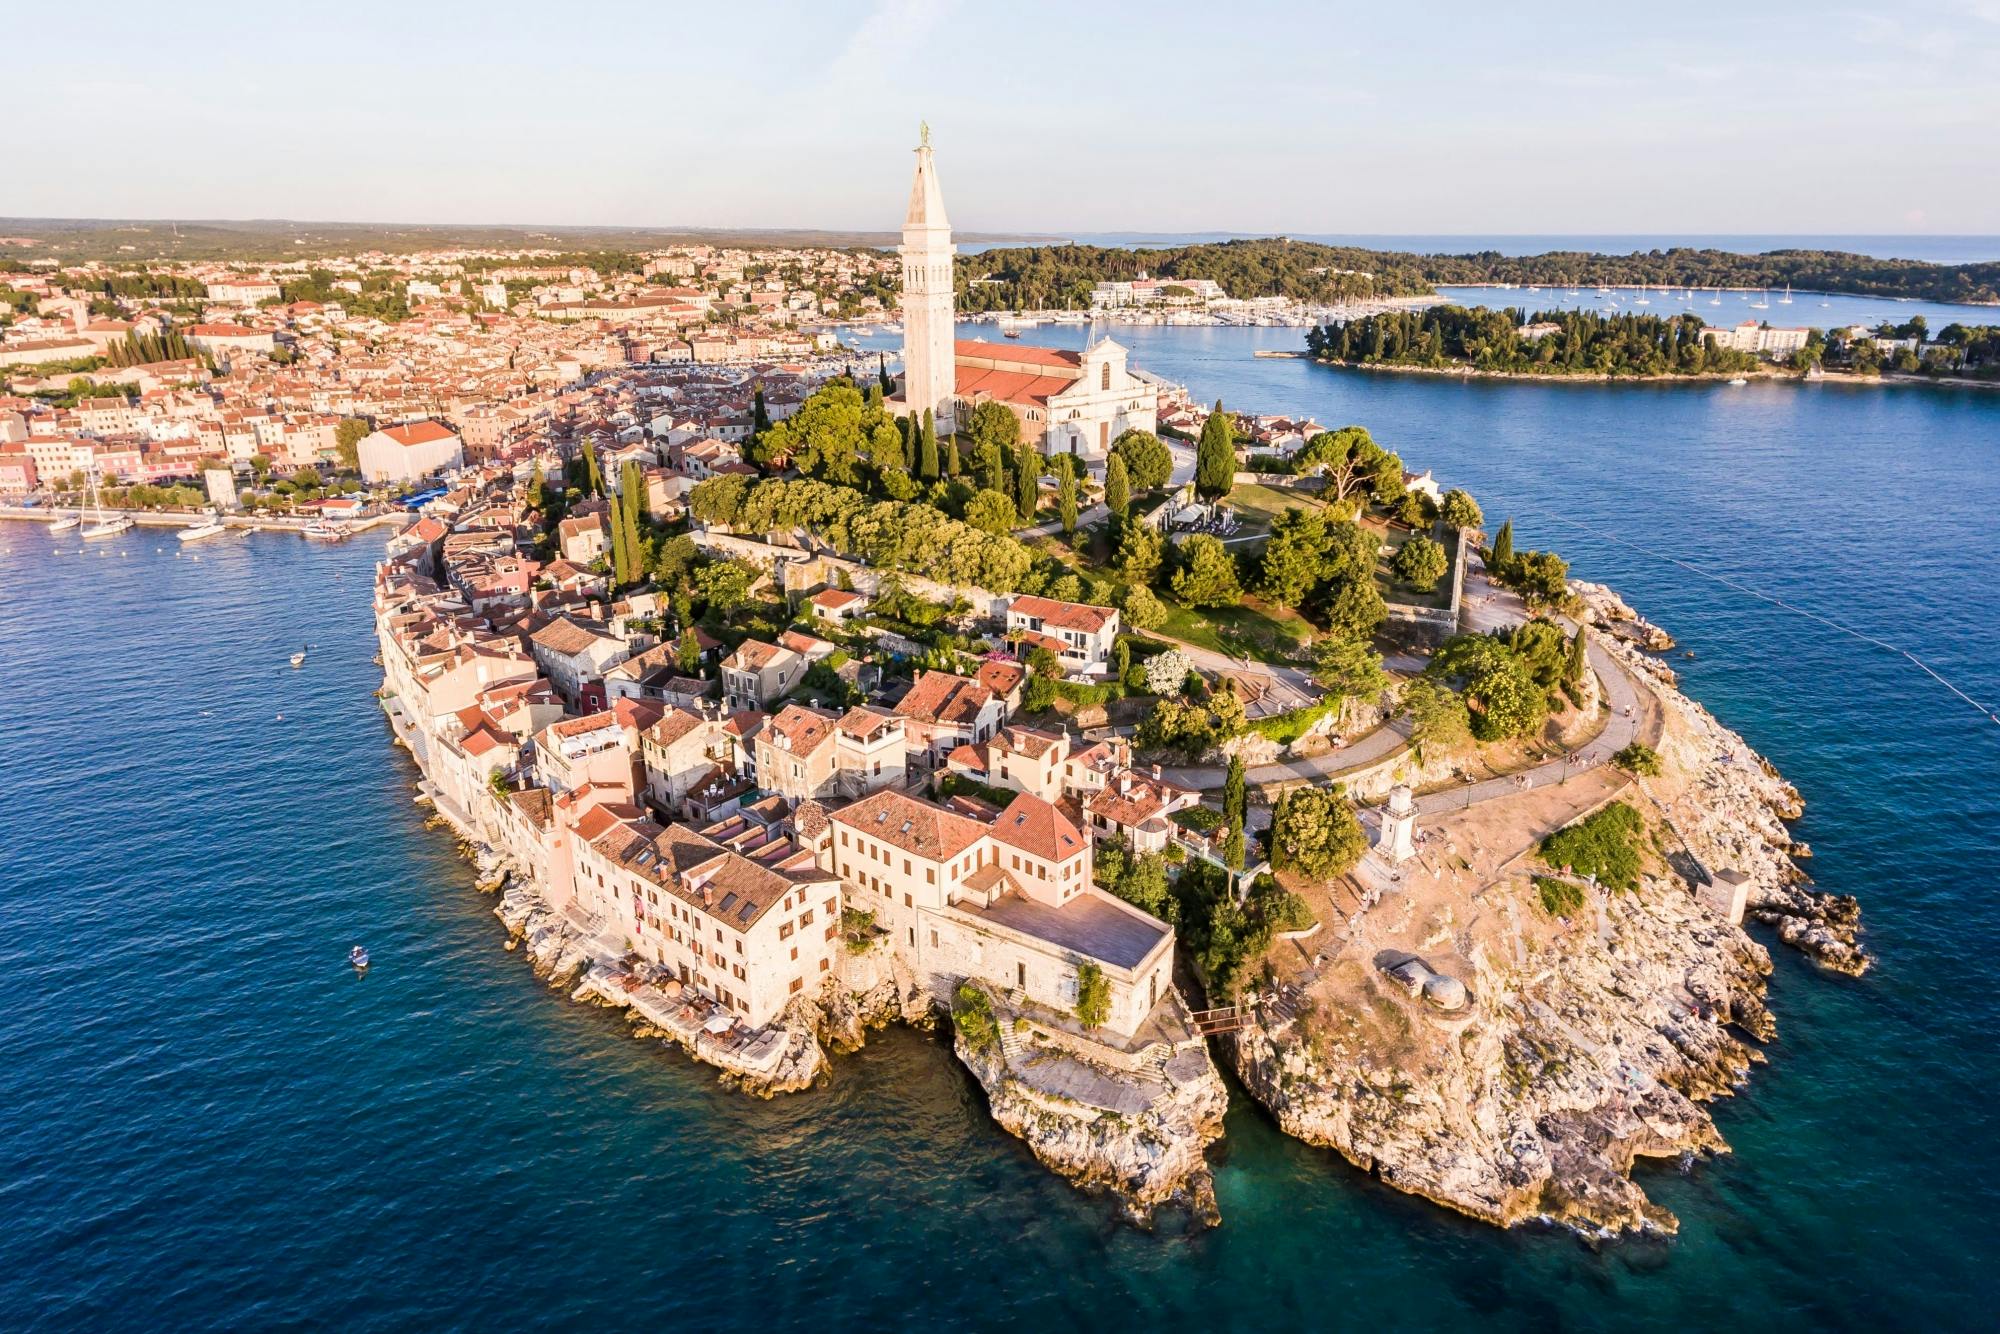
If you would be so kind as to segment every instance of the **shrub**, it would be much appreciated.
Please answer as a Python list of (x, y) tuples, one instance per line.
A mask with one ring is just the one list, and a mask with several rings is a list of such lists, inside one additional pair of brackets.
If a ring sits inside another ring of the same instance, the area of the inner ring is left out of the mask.
[(1579, 876), (1594, 876), (1601, 883), (1613, 889), (1630, 889), (1636, 887), (1643, 862), (1639, 837), (1644, 824), (1637, 810), (1619, 801), (1578, 823), (1565, 828), (1545, 839), (1540, 850), (1544, 861), (1553, 867), (1566, 867)]
[(1584, 904), (1584, 894), (1582, 888), (1568, 881), (1545, 877), (1536, 876), (1534, 882), (1543, 910), (1552, 916), (1571, 917), (1581, 910)]
[(1654, 749), (1642, 742), (1634, 741), (1615, 754), (1612, 760), (1616, 765), (1638, 776), (1657, 776), (1661, 771), (1660, 757)]
[(1078, 964), (1076, 983), (1077, 989), (1075, 1011), (1076, 1018), (1087, 1029), (1097, 1029), (1108, 1019), (1110, 1004), (1110, 985), (1100, 966), (1086, 959)]
[(1000, 1035), (999, 1026), (986, 993), (972, 982), (961, 982), (955, 991), (952, 1007), (952, 1018), (957, 1031), (974, 1050), (986, 1050), (998, 1043)]

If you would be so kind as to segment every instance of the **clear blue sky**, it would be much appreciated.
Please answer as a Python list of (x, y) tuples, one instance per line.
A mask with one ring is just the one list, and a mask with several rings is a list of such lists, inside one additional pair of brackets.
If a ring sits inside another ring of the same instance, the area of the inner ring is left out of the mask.
[(1729, 4), (1216, 4), (880, 0), (876, 3), (544, 3), (110, 3), (44, 6), (13, 24), (10, 154), (0, 215), (892, 228), (898, 223), (919, 119), (932, 124), (947, 201), (958, 229), (1439, 233), (2000, 232), (2000, 0), (1929, 0), (1898, 7), (1738, 0)]

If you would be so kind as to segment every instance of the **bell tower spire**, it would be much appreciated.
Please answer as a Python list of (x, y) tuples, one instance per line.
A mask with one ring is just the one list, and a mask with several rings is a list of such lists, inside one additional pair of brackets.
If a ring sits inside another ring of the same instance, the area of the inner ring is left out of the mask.
[(926, 408), (932, 412), (937, 430), (945, 434), (955, 430), (955, 312), (953, 259), (955, 248), (936, 173), (928, 123), (921, 125), (913, 180), (899, 250), (903, 263), (901, 309), (904, 326), (904, 356), (903, 397), (913, 417), (920, 419)]

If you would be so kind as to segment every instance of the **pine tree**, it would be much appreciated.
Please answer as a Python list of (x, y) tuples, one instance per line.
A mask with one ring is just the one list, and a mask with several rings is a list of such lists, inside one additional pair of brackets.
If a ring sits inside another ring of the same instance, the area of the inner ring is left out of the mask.
[(1503, 523), (1494, 539), (1487, 564), (1490, 570), (1497, 574), (1502, 574), (1511, 565), (1513, 558), (1513, 539), (1511, 517)]
[(1130, 504), (1130, 488), (1127, 468), (1122, 458), (1114, 454), (1109, 461), (1106, 472), (1105, 501), (1113, 521), (1113, 535), (1116, 536), (1117, 525), (1123, 521)]
[(1016, 509), (1023, 523), (1033, 523), (1036, 514), (1039, 491), (1039, 457), (1031, 447), (1024, 446), (1016, 453), (1015, 470), (1015, 495)]
[(1226, 495), (1232, 487), (1236, 463), (1232, 428), (1229, 417), (1218, 399), (1205, 423), (1198, 444), (1195, 482), (1201, 495), (1214, 499)]
[(915, 426), (917, 436), (918, 470), (920, 479), (926, 483), (936, 482), (939, 476), (939, 466), (938, 443), (929, 412), (925, 416), (920, 426)]

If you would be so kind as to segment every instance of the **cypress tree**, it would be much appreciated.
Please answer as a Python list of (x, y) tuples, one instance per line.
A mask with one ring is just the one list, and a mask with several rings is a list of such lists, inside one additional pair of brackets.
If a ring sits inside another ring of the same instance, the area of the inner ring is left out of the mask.
[(1587, 648), (1584, 628), (1580, 622), (1571, 641), (1569, 654), (1564, 673), (1564, 684), (1575, 686), (1581, 683), (1587, 669)]
[(1036, 513), (1039, 488), (1039, 459), (1032, 448), (1024, 445), (1017, 451), (1015, 471), (1016, 495), (1016, 509), (1024, 523), (1032, 523)]
[(893, 381), (886, 369), (886, 361), (885, 354), (878, 352), (878, 381), (885, 396), (893, 390)]
[(768, 412), (765, 395), (760, 382), (753, 390), (753, 434), (761, 434), (771, 428), (772, 422)]
[(1496, 574), (1502, 574), (1511, 565), (1513, 558), (1513, 540), (1511, 518), (1505, 521), (1495, 537), (1488, 562), (1489, 569)]
[(1197, 449), (1196, 482), (1197, 490), (1205, 497), (1219, 498), (1227, 494), (1233, 485), (1235, 466), (1233, 434), (1229, 417), (1219, 399), (1215, 404), (1202, 430)]
[(626, 565), (626, 558), (624, 550), (625, 532), (619, 509), (619, 499), (615, 494), (608, 498), (610, 507), (609, 522), (611, 549), (611, 571), (614, 582), (623, 582)]
[(1113, 535), (1115, 539), (1117, 525), (1123, 522), (1130, 503), (1130, 489), (1128, 471), (1122, 457), (1114, 454), (1107, 465), (1105, 490), (1105, 502), (1110, 512), (1114, 524)]
[(583, 449), (586, 468), (585, 474), (589, 493), (602, 494), (604, 488), (594, 447), (587, 441)]
[(1073, 537), (1078, 524), (1078, 484), (1073, 468), (1063, 468), (1059, 479), (1057, 505), (1063, 530), (1066, 537)]
[(926, 483), (936, 482), (939, 476), (938, 444), (934, 427), (928, 412), (920, 425), (912, 419), (912, 428), (917, 436), (918, 470), (920, 478)]
[(1233, 829), (1240, 830), (1244, 822), (1247, 800), (1245, 764), (1240, 754), (1230, 756), (1223, 795), (1224, 814)]

